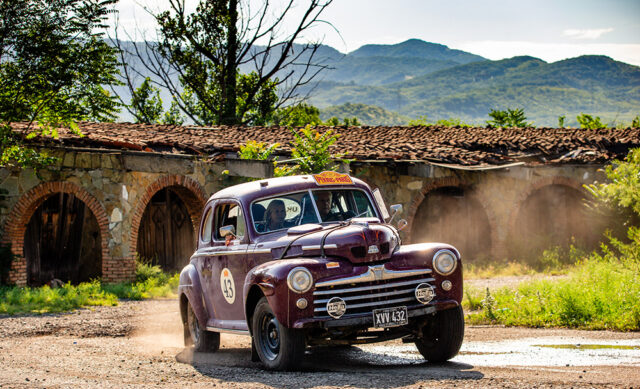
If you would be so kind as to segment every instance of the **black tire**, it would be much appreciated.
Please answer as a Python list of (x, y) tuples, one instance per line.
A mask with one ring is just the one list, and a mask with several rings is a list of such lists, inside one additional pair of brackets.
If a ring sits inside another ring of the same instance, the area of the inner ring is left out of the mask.
[(415, 342), (419, 351), (427, 361), (437, 363), (446, 361), (454, 357), (459, 352), (464, 336), (464, 314), (461, 306), (438, 312), (433, 319), (422, 328), (422, 337)]
[(192, 346), (196, 352), (214, 352), (218, 350), (220, 345), (220, 333), (208, 331), (206, 329), (202, 329), (190, 304), (188, 304), (187, 313), (187, 319), (184, 325), (184, 340), (185, 346), (189, 347)]
[(254, 310), (252, 320), (252, 331), (253, 341), (258, 357), (265, 367), (270, 370), (293, 370), (299, 367), (303, 357), (305, 349), (305, 339), (304, 332), (300, 330), (287, 328), (280, 324), (276, 318), (266, 298), (262, 297), (257, 304)]

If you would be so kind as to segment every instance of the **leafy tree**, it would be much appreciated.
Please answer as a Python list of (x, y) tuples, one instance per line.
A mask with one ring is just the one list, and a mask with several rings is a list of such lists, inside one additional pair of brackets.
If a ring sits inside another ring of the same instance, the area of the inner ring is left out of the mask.
[(637, 128), (640, 127), (640, 115), (638, 115), (632, 120), (631, 127)]
[(296, 126), (317, 125), (321, 123), (319, 115), (319, 110), (314, 106), (303, 103), (280, 108), (276, 110), (273, 116), (273, 122), (275, 125), (290, 126)]
[(610, 183), (593, 184), (586, 187), (598, 199), (613, 206), (632, 210), (638, 216), (640, 216), (640, 148), (631, 150), (624, 161), (614, 161), (614, 163), (606, 167), (605, 172)]
[[(45, 154), (23, 147), (24, 138), (39, 135), (57, 135), (56, 127), (68, 126), (79, 134), (75, 121), (85, 120), (100, 121), (113, 121), (118, 110), (116, 99), (104, 90), (103, 85), (117, 84), (117, 58), (115, 50), (103, 40), (104, 22), (108, 15), (109, 9), (117, 0), (13, 0), (0, 2), (0, 143), (2, 147), (0, 166), (40, 167), (49, 163), (53, 160)], [(26, 122), (20, 133), (13, 132), (10, 125), (15, 122)]]
[(601, 121), (600, 117), (582, 113), (576, 117), (577, 120), (581, 128), (586, 129), (599, 129), (607, 127)]
[(441, 119), (439, 120), (434, 124), (439, 125), (451, 127), (456, 127), (469, 128), (473, 126), (464, 122), (461, 119), (457, 118), (451, 118), (447, 119)]
[(360, 126), (362, 125), (356, 116), (351, 118), (345, 117), (342, 123), (336, 116), (332, 116), (334, 117), (329, 118), (324, 124), (328, 126)]
[(338, 126), (340, 125), (340, 121), (337, 116), (332, 116), (334, 117), (329, 118), (324, 124), (328, 126)]
[(526, 120), (527, 119), (522, 108), (513, 109), (507, 108), (507, 110), (497, 110), (493, 109), (487, 114), (493, 119), (486, 122), (487, 125), (493, 127), (526, 127), (531, 126), (531, 123), (527, 123)]
[(136, 123), (147, 123), (147, 124), (159, 122), (163, 111), (162, 105), (162, 101), (159, 94), (159, 89), (151, 85), (151, 80), (148, 76), (140, 86), (133, 93), (131, 98), (130, 111), (134, 115)]
[(179, 106), (175, 100), (172, 100), (170, 108), (164, 114), (162, 123), (163, 122), (164, 124), (181, 125), (184, 123), (184, 118), (180, 110)]
[[(276, 11), (269, 2), (263, 2), (257, 9), (249, 7), (249, 1), (235, 0), (201, 0), (193, 13), (187, 14), (183, 0), (169, 0), (169, 10), (154, 15), (159, 27), (158, 43), (147, 42), (146, 55), (137, 51), (126, 55), (136, 55), (158, 83), (169, 90), (175, 97), (179, 108), (194, 122), (199, 125), (222, 124), (252, 124), (261, 125), (270, 122), (275, 109), (299, 98), (299, 87), (309, 84), (318, 73), (327, 66), (314, 63), (314, 58), (320, 43), (293, 44), (303, 38), (303, 34), (320, 22), (319, 16), (333, 0), (312, 0), (302, 9), (297, 8), (294, 0), (286, 1), (282, 10)], [(289, 23), (294, 9), (302, 15), (293, 23)], [(172, 78), (173, 73), (179, 75), (179, 86)], [(239, 72), (241, 67), (248, 70), (247, 74)], [(267, 45), (257, 46), (265, 40)], [(286, 26), (295, 26), (287, 31)]]

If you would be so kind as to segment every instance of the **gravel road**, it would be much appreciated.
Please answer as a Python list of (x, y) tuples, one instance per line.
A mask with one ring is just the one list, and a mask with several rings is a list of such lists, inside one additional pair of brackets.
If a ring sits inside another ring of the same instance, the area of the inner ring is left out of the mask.
[(569, 330), (552, 330), (473, 326), (467, 328), (462, 351), (452, 362), (438, 365), (425, 364), (412, 346), (397, 341), (358, 347), (334, 349), (326, 348), (314, 349), (307, 353), (303, 371), (290, 373), (264, 371), (259, 364), (250, 362), (249, 338), (223, 334), (221, 350), (214, 354), (193, 353), (182, 347), (182, 330), (175, 300), (153, 300), (140, 302), (121, 302), (119, 306), (80, 310), (66, 314), (34, 316), (0, 317), (0, 388), (126, 387), (323, 388), (470, 387), (550, 388), (555, 387), (640, 387), (640, 333), (593, 332)]

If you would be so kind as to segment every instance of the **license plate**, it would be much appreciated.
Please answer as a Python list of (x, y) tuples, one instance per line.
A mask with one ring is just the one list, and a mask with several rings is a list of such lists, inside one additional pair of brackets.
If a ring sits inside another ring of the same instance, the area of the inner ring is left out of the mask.
[(373, 326), (380, 328), (393, 327), (400, 326), (408, 324), (408, 315), (406, 306), (399, 306), (401, 307), (396, 307), (380, 309), (373, 309)]

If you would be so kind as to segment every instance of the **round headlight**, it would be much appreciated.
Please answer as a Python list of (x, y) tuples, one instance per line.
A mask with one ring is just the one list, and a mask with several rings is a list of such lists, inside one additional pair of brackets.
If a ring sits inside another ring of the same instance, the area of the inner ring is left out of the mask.
[(448, 250), (439, 250), (435, 255), (433, 260), (433, 264), (434, 268), (439, 274), (443, 275), (447, 275), (451, 274), (455, 270), (457, 263), (457, 259), (454, 253)]
[(296, 267), (289, 272), (287, 279), (287, 283), (289, 288), (293, 291), (297, 293), (303, 293), (309, 290), (313, 283), (313, 279), (311, 274), (306, 268), (302, 267)]

